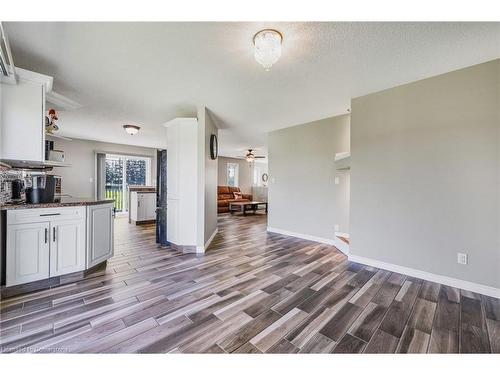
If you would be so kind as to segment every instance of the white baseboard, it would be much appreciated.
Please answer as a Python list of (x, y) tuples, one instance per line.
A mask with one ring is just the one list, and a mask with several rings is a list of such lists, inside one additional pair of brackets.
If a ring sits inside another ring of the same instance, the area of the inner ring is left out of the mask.
[(218, 232), (218, 228), (215, 229), (215, 230), (204, 245), (205, 246), (197, 246), (196, 249), (196, 253), (204, 253), (208, 248)]
[(348, 255), (348, 259), (353, 262), (359, 263), (386, 270), (399, 273), (429, 281), (446, 285), (469, 291), (470, 291), (500, 299), (500, 289), (484, 285), (449, 277), (407, 267), (384, 262), (351, 254)]
[(350, 236), (348, 233), (339, 232), (335, 232), (335, 236), (339, 236), (341, 237), (348, 238), (349, 240)]
[(330, 239), (321, 237), (314, 236), (306, 234), (298, 233), (276, 228), (270, 227), (268, 225), (267, 230), (269, 232), (295, 237), (303, 239), (326, 244), (334, 246), (338, 249), (345, 254), (349, 254), (349, 245), (343, 241), (337, 238)]
[(340, 239), (336, 237), (334, 239), (334, 246), (340, 250), (340, 251), (346, 255), (348, 255), (350, 251), (350, 249), (349, 244)]

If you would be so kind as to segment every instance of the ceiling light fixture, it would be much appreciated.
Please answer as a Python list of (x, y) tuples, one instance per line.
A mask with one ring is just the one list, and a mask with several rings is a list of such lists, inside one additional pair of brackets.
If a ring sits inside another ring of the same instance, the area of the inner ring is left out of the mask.
[(247, 162), (251, 163), (252, 162), (255, 160), (255, 156), (252, 154), (247, 154), (245, 158)]
[(124, 130), (130, 135), (134, 135), (138, 133), (140, 129), (140, 127), (135, 125), (123, 125)]
[(255, 49), (254, 54), (256, 61), (264, 67), (266, 71), (270, 70), (271, 66), (277, 62), (281, 55), (281, 49), (283, 38), (282, 34), (278, 31), (273, 29), (265, 29), (260, 31), (255, 34), (253, 40)]

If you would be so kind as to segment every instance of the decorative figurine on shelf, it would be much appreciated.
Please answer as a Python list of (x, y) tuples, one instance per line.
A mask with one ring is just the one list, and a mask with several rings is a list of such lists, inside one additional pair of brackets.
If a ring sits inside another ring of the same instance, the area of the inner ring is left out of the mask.
[(59, 119), (55, 110), (56, 109), (50, 109), (47, 116), (45, 116), (45, 127), (46, 133), (53, 134), (54, 131), (58, 131), (59, 129), (55, 121)]

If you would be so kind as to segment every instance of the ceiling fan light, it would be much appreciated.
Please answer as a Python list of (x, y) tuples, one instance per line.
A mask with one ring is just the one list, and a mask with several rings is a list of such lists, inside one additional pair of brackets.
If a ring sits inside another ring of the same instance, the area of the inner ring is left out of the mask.
[(140, 129), (140, 127), (135, 125), (123, 125), (124, 130), (130, 135), (134, 135), (138, 133)]
[(254, 54), (256, 61), (262, 65), (267, 72), (271, 67), (271, 66), (277, 62), (281, 55), (281, 49), (283, 38), (281, 33), (276, 30), (272, 29), (264, 29), (255, 34), (254, 39), (254, 45), (255, 47)]

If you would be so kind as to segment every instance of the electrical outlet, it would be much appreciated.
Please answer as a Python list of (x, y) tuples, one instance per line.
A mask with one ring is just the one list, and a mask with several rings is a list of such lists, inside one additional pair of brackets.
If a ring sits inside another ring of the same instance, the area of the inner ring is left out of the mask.
[(468, 257), (466, 253), (457, 253), (457, 262), (458, 264), (462, 264), (464, 265), (468, 264)]
[(340, 228), (338, 224), (335, 224), (334, 226), (334, 230), (335, 232), (339, 232), (339, 228)]

